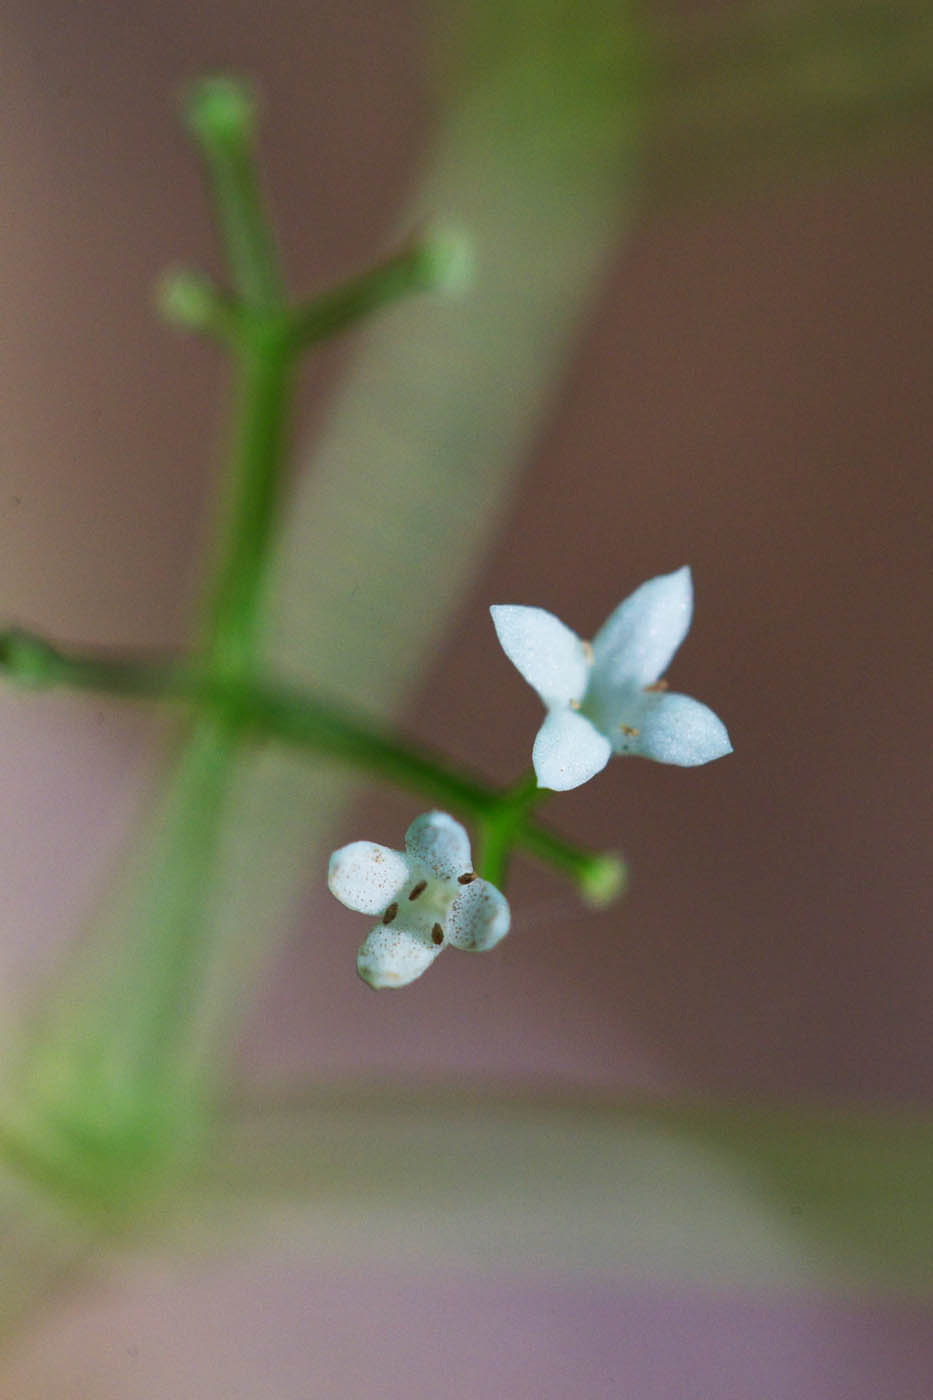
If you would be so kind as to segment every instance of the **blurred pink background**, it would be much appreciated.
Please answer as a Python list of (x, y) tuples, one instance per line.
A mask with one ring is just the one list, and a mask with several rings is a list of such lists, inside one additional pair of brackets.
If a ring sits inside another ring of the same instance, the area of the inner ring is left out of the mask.
[[(404, 997), (374, 997), (353, 975), (352, 954), (365, 929), (318, 885), (294, 912), (285, 953), (244, 1027), (241, 1062), (250, 1072), (504, 1081), (694, 1096), (929, 1106), (933, 1088), (930, 1045), (928, 539), (931, 344), (928, 326), (932, 175), (894, 150), (868, 168), (642, 222), (620, 254), (527, 466), (510, 518), (422, 684), (409, 728), (497, 777), (521, 767), (540, 716), (537, 701), (493, 644), (489, 602), (537, 603), (586, 634), (641, 580), (690, 562), (697, 592), (694, 628), (670, 671), (673, 686), (708, 702), (728, 723), (736, 755), (697, 772), (622, 762), (553, 808), (557, 824), (598, 846), (621, 845), (632, 864), (632, 892), (617, 911), (586, 915), (565, 886), (520, 863), (515, 872), (516, 930), (494, 959), (445, 958)], [(162, 330), (150, 311), (153, 281), (168, 262), (215, 263), (197, 172), (171, 112), (170, 95), (200, 70), (230, 66), (257, 75), (266, 96), (265, 165), (290, 270), (305, 289), (351, 272), (384, 247), (385, 232), (413, 181), (428, 107), (415, 5), (167, 4), (127, 8), (10, 2), (0, 23), (0, 156), (5, 184), (0, 242), (0, 350), (5, 408), (0, 436), (0, 612), (61, 639), (106, 644), (180, 644), (186, 635), (210, 496), (221, 375), (214, 353)], [(505, 1396), (918, 1397), (927, 1396), (933, 1347), (921, 1308), (521, 1278), (484, 1282), (423, 1272), (316, 1274), (313, 1261), (136, 1275), (124, 1289), (100, 1285), (40, 1327), (14, 1365), (11, 1395), (116, 1397)], [(55, 696), (35, 702), (2, 697), (3, 975), (11, 1004), (28, 994), (69, 939), (138, 802), (151, 719), (108, 703)], [(396, 844), (418, 805), (382, 791), (359, 803), (338, 834)], [(339, 351), (310, 369), (303, 422), (313, 430), (344, 359)]]

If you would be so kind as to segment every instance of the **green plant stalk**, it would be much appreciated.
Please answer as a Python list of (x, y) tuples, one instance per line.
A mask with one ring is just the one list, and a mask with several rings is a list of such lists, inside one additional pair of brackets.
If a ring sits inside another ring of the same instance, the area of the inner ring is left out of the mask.
[[(591, 899), (589, 885), (595, 866), (618, 858), (591, 852), (553, 833), (532, 818), (532, 809), (549, 795), (530, 773), (505, 791), (492, 787), (449, 763), (443, 757), (382, 730), (367, 719), (309, 693), (261, 682), (241, 683), (198, 666), (150, 659), (65, 654), (31, 634), (17, 632), (0, 635), (0, 671), (10, 679), (34, 687), (68, 686), (74, 689), (129, 698), (184, 702), (196, 705), (201, 712), (227, 717), (243, 738), (269, 739), (357, 767), (368, 776), (390, 781), (432, 801), (447, 804), (477, 823), (480, 840), (479, 869), (494, 882), (503, 878), (509, 853), (514, 846), (575, 881)], [(625, 872), (618, 862), (618, 890)]]
[(271, 227), (262, 204), (254, 152), (255, 100), (248, 86), (232, 77), (206, 78), (194, 84), (186, 96), (183, 108), (187, 125), (200, 151), (219, 237), (229, 269), (233, 290), (240, 305), (266, 311), (284, 306), (284, 287)]
[[(218, 336), (236, 359), (234, 428), (223, 522), (206, 593), (204, 628), (195, 665), (182, 670), (86, 661), (83, 679), (95, 689), (107, 678), (119, 692), (186, 699), (197, 711), (180, 750), (143, 881), (90, 959), (83, 957), (54, 1008), (45, 1008), (23, 1077), (26, 1103), (11, 1127), (25, 1151), (102, 1203), (133, 1200), (153, 1169), (177, 1158), (196, 1126), (215, 1065), (202, 1054), (201, 1018), (216, 962), (214, 912), (221, 838), (239, 751), (251, 734), (271, 735), (399, 782), (472, 815), (492, 858), (503, 863), (507, 838), (574, 878), (586, 897), (602, 903), (620, 883), (619, 861), (582, 851), (530, 822), (514, 792), (503, 795), (314, 698), (256, 685), (267, 560), (279, 511), (293, 370), (302, 349), (408, 291), (457, 282), (463, 255), (455, 243), (416, 246), (309, 306), (292, 309), (285, 302), (271, 233), (262, 211), (252, 154), (252, 104), (238, 85), (222, 80), (198, 85), (188, 104), (188, 122), (201, 147), (234, 293), (222, 298), (219, 320), (208, 283), (169, 286), (168, 310), (180, 322)], [(20, 678), (40, 682), (50, 657), (55, 678), (73, 683), (81, 670), (35, 639), (4, 638), (4, 657), (18, 659)]]
[[(198, 1056), (198, 1013), (210, 965), (211, 915), (223, 821), (243, 734), (230, 705), (200, 710), (183, 741), (155, 833), (155, 857), (119, 927), (109, 929), (110, 957), (95, 948), (76, 980), (65, 980), (64, 997), (45, 1013), (25, 1068), (23, 1126), (35, 1152), (44, 1153), (57, 1169), (95, 1187), (103, 1200), (131, 1199), (143, 1179), (182, 1150), (198, 1117), (207, 1066)], [(261, 209), (252, 155), (252, 106), (239, 85), (221, 80), (197, 85), (187, 104), (188, 121), (204, 159), (235, 293), (245, 310), (236, 344), (235, 418), (229, 470), (230, 495), (207, 593), (204, 664), (208, 672), (241, 682), (252, 674), (256, 658), (260, 596), (281, 485), (292, 352), (280, 330), (286, 320), (271, 235)]]
[[(208, 582), (207, 630), (203, 648), (207, 672), (241, 682), (251, 677), (256, 667), (263, 579), (280, 500), (294, 354), (283, 331), (287, 315), (271, 229), (262, 207), (253, 151), (253, 103), (247, 90), (231, 80), (209, 80), (195, 86), (187, 102), (188, 125), (199, 143), (233, 287), (242, 311), (241, 332), (236, 343), (235, 422), (228, 471), (230, 491), (212, 578)], [(177, 780), (183, 799), (174, 806), (161, 876), (144, 909), (143, 974), (134, 994), (136, 1036), (141, 1052), (139, 1072), (159, 1095), (186, 1078), (201, 988), (208, 964), (205, 943), (211, 932), (210, 905), (227, 796), (233, 777), (242, 730), (230, 705), (200, 710), (179, 760)]]
[(510, 855), (518, 840), (518, 835), (533, 807), (549, 795), (547, 790), (539, 789), (534, 772), (530, 772), (518, 780), (480, 820), (480, 842), (476, 868), (483, 877), (500, 887), (505, 885)]
[(443, 288), (458, 291), (469, 270), (470, 252), (466, 239), (449, 232), (430, 236), (410, 244), (377, 266), (323, 294), (307, 305), (295, 308), (290, 317), (287, 334), (292, 349), (307, 349), (338, 334), (349, 326), (387, 305), (412, 293)]
[(205, 653), (210, 671), (236, 679), (246, 679), (255, 671), (263, 586), (272, 530), (278, 515), (287, 421), (294, 357), (278, 323), (268, 327), (259, 323), (246, 334), (238, 350), (235, 402), (240, 406), (229, 475), (232, 489), (226, 526), (220, 547), (217, 579), (209, 608)]

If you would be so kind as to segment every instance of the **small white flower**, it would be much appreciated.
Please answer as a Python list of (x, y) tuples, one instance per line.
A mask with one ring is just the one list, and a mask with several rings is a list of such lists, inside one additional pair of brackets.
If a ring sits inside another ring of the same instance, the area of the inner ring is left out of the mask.
[(689, 567), (647, 581), (614, 610), (590, 644), (582, 640), (551, 613), (536, 607), (497, 605), (490, 609), (500, 643), (510, 659), (549, 710), (534, 743), (533, 762), (539, 786), (566, 791), (583, 783), (603, 769), (612, 754), (635, 755), (684, 766), (703, 764), (733, 751), (724, 724), (708, 707), (686, 696), (667, 692), (662, 674), (687, 633), (692, 615), (692, 585)]
[(496, 945), (510, 928), (510, 912), (507, 900), (495, 886), (473, 873), (469, 837), (464, 827), (445, 812), (433, 811), (417, 817), (406, 833), (404, 854), (367, 841), (353, 842), (332, 854), (329, 865), (328, 882), (331, 892), (346, 906), (362, 913), (382, 915), (364, 942), (356, 958), (359, 977), (375, 988), (406, 986), (424, 972), (447, 944), (468, 951), (484, 951)]

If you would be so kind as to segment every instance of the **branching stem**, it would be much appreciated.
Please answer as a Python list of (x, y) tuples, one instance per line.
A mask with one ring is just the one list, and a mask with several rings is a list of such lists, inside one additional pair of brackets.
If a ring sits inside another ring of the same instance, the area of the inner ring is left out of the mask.
[(599, 903), (590, 886), (594, 869), (614, 861), (622, 880), (622, 868), (615, 857), (595, 854), (561, 838), (532, 819), (532, 810), (549, 795), (529, 773), (508, 789), (496, 789), (431, 752), (377, 726), (368, 719), (303, 690), (216, 674), (196, 664), (149, 658), (117, 658), (90, 653), (67, 655), (41, 639), (19, 631), (0, 635), (0, 672), (24, 684), (43, 687), (56, 685), (125, 697), (188, 703), (236, 727), (241, 737), (271, 740), (338, 760), (419, 794), (427, 800), (448, 805), (476, 823), (480, 839), (479, 867), (484, 876), (498, 883), (504, 875), (509, 853), (514, 846), (576, 881), (587, 898)]

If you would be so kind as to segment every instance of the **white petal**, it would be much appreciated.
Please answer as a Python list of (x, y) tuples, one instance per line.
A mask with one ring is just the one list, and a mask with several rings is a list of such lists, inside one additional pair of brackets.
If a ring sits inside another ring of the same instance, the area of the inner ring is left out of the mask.
[(410, 864), (403, 854), (371, 842), (357, 841), (334, 852), (329, 860), (328, 885), (335, 897), (347, 907), (362, 913), (373, 914), (383, 911), (401, 890), (409, 878)]
[(606, 691), (626, 686), (642, 687), (659, 680), (687, 633), (692, 618), (692, 584), (690, 570), (685, 566), (676, 572), (653, 579), (643, 584), (617, 607), (600, 629), (593, 641), (594, 663), (591, 690), (592, 698), (598, 709), (606, 701)]
[(584, 645), (574, 632), (551, 613), (541, 608), (512, 605), (493, 605), (490, 610), (499, 641), (507, 655), (525, 679), (538, 693), (545, 705), (552, 706), (580, 700), (584, 694), (589, 673), (589, 666)]
[(510, 909), (505, 897), (491, 882), (478, 878), (463, 888), (451, 904), (445, 924), (445, 930), (448, 942), (461, 950), (482, 951), (490, 949), (504, 937), (510, 926)]
[(533, 762), (539, 786), (560, 791), (577, 787), (603, 769), (608, 761), (612, 751), (610, 741), (580, 714), (570, 709), (559, 708), (551, 711), (538, 732), (533, 749)]
[(705, 705), (689, 697), (674, 693), (645, 696), (638, 710), (630, 715), (638, 734), (627, 735), (621, 729), (613, 742), (616, 751), (649, 758), (656, 761), (683, 766), (701, 765), (733, 752), (725, 726), (715, 713)]
[(410, 856), (425, 864), (439, 878), (452, 879), (472, 869), (470, 840), (466, 829), (448, 813), (433, 810), (418, 817), (410, 825), (405, 837), (406, 849)]
[(433, 962), (443, 946), (432, 941), (429, 926), (423, 927), (419, 924), (404, 926), (379, 924), (370, 933), (360, 948), (357, 958), (357, 971), (362, 980), (375, 989), (394, 988), (406, 985), (422, 975)]

